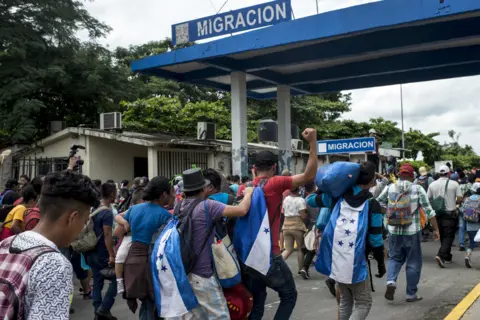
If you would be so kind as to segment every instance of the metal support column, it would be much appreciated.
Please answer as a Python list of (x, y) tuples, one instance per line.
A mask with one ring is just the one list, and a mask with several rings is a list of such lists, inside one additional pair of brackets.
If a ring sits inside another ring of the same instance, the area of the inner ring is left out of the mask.
[(292, 147), (291, 142), (292, 139), (291, 134), (291, 105), (290, 101), (291, 97), (290, 91), (290, 87), (285, 85), (278, 85), (277, 88), (277, 107), (278, 129), (278, 144), (279, 152), (278, 156), (279, 166), (280, 172), (286, 169), (291, 170)]
[(246, 84), (246, 74), (242, 72), (232, 72), (231, 77), (231, 114), (232, 118), (231, 122), (232, 138), (232, 170), (234, 175), (239, 175), (240, 177), (248, 175), (248, 152), (247, 148), (248, 144), (247, 131), (247, 107)]
[(150, 147), (148, 149), (148, 175), (149, 179), (151, 179), (157, 176), (158, 176), (159, 171), (158, 164), (159, 166), (158, 159), (158, 152), (159, 151), (154, 148)]

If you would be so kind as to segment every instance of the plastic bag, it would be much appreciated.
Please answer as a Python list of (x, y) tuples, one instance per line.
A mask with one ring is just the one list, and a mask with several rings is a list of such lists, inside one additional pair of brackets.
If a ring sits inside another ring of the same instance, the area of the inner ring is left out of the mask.
[(360, 164), (348, 162), (335, 162), (335, 163), (319, 168), (316, 176), (315, 183), (319, 190), (329, 195), (334, 198), (340, 198), (345, 192), (345, 191), (354, 186), (358, 178), (360, 170)]
[(474, 239), (475, 242), (480, 242), (480, 230), (479, 230), (476, 235)]

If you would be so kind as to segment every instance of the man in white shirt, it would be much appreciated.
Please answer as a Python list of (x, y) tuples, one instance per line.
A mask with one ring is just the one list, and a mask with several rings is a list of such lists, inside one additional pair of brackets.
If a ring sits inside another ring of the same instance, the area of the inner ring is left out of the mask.
[[(82, 230), (89, 217), (91, 206), (95, 206), (98, 201), (98, 193), (88, 177), (69, 171), (53, 173), (46, 175), (39, 202), (39, 206), (41, 219), (34, 229), (6, 239), (0, 243), (0, 277), (3, 281), (0, 286), (6, 283), (14, 284), (17, 289), (14, 293), (5, 286), (1, 291), (5, 294), (0, 296), (0, 305), (11, 305), (6, 309), (0, 309), (0, 318), (35, 320), (48, 319), (58, 319), (65, 320), (69, 319), (69, 312), (73, 289), (72, 279), (73, 275), (71, 263), (60, 253), (59, 248), (68, 248), (72, 242)], [(21, 299), (14, 299), (15, 295)]]
[[(435, 259), (441, 268), (445, 268), (445, 263), (452, 263), (452, 258), (451, 250), (457, 228), (457, 210), (456, 205), (462, 203), (463, 199), (463, 195), (462, 190), (458, 182), (449, 179), (450, 169), (445, 165), (440, 167), (440, 178), (436, 181), (430, 184), (427, 194), (432, 206), (436, 211), (438, 225), (440, 233), (441, 246)], [(435, 208), (435, 202), (440, 198), (444, 198), (444, 205), (443, 209)]]

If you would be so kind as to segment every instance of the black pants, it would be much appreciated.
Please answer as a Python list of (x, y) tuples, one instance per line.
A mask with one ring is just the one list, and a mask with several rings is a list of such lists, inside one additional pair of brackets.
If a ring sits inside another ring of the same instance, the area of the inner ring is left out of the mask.
[(304, 258), (304, 264), (303, 268), (308, 271), (311, 264), (314, 258), (316, 253), (315, 250), (309, 251), (308, 249), (304, 248), (302, 248), (302, 251), (305, 257)]
[(253, 308), (249, 318), (251, 320), (263, 320), (265, 304), (267, 296), (267, 287), (272, 289), (277, 292), (280, 298), (280, 302), (274, 320), (289, 320), (296, 304), (297, 294), (295, 283), (292, 273), (287, 265), (281, 256), (279, 256), (274, 258), (272, 265), (266, 277), (256, 272), (252, 273), (248, 271), (245, 272), (244, 282), (252, 294), (253, 298)]
[(457, 229), (457, 219), (454, 213), (448, 213), (442, 216), (437, 217), (438, 227), (439, 227), (440, 235), (441, 246), (438, 252), (439, 257), (446, 261), (451, 261), (452, 259), (451, 249), (454, 242), (455, 236)]

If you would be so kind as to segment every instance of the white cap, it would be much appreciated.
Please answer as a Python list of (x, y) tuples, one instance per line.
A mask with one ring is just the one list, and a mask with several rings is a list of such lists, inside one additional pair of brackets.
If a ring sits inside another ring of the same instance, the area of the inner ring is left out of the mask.
[(448, 166), (444, 165), (442, 165), (441, 167), (440, 165), (439, 172), (439, 173), (443, 173), (443, 174), (451, 172), (450, 171), (450, 170)]
[(376, 134), (377, 133), (375, 129), (374, 130), (373, 128), (369, 130), (369, 133), (372, 134)]

